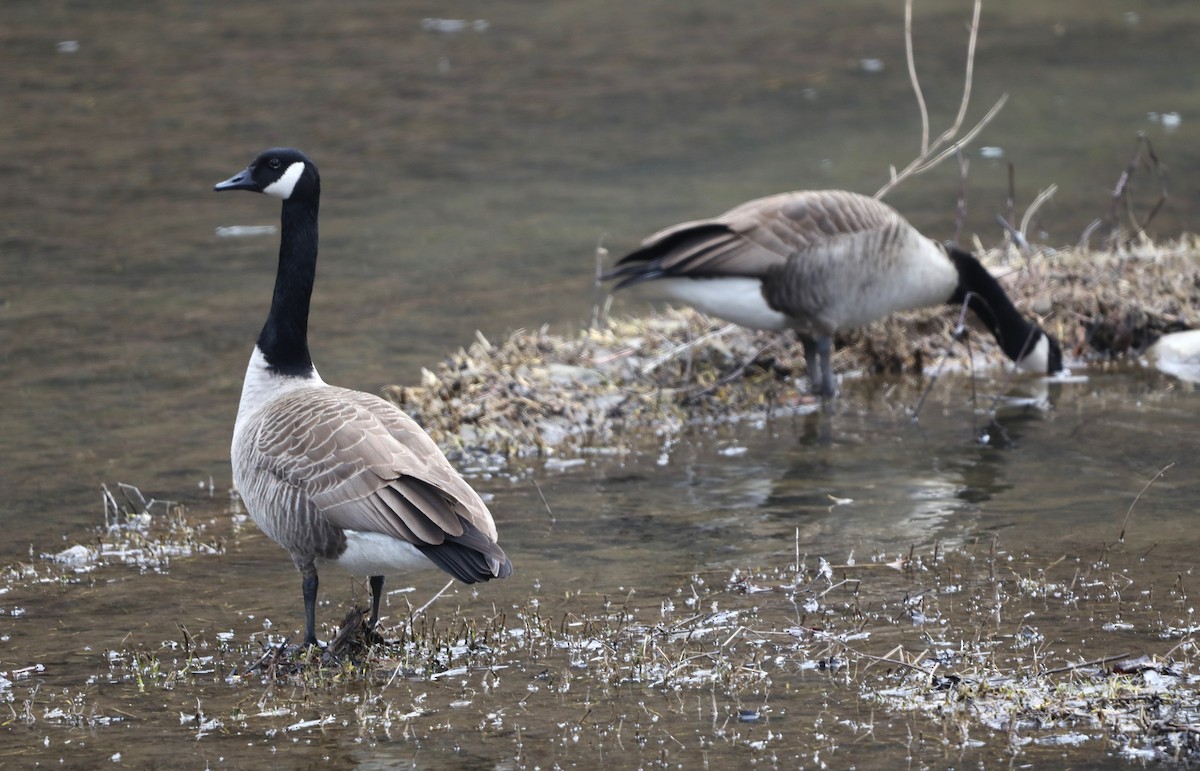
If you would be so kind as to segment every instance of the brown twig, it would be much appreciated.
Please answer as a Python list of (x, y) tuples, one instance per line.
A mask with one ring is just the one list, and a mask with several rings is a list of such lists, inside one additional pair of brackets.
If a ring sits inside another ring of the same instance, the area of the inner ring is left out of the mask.
[(541, 488), (536, 479), (533, 479), (532, 482), (546, 510), (549, 517), (550, 523), (552, 525), (556, 524), (556, 519), (548, 502)]
[[(1007, 164), (1008, 178), (1008, 189), (1006, 203), (1006, 218), (1007, 222), (1015, 222), (1015, 199), (1016, 195), (1015, 190), (1015, 166), (1011, 161)], [(1009, 228), (1010, 235), (1014, 232)]]
[[(1108, 213), (1104, 219), (1089, 226), (1080, 243), (1086, 246), (1087, 240), (1098, 225), (1108, 225), (1110, 230), (1106, 246), (1111, 249), (1120, 232), (1120, 223), (1122, 208), (1129, 216), (1132, 232), (1124, 241), (1126, 245), (1145, 231), (1167, 200), (1166, 172), (1153, 149), (1152, 145), (1144, 133), (1138, 132), (1135, 150), (1127, 165), (1122, 171), (1111, 193)], [(1160, 192), (1159, 197), (1142, 222), (1138, 223), (1131, 199), (1130, 186), (1137, 169), (1143, 166), (1149, 167), (1160, 182)]]
[(1123, 543), (1125, 539), (1127, 524), (1134, 508), (1140, 498), (1153, 483), (1163, 476), (1163, 474), (1175, 465), (1175, 462), (1171, 462), (1159, 470), (1154, 477), (1146, 483), (1130, 505), (1125, 516), (1119, 536), (1118, 541)]
[(1093, 666), (1098, 666), (1126, 658), (1131, 654), (1125, 653), (1102, 657), (1087, 661), (1070, 664), (1036, 673), (1038, 677), (1042, 677), (1074, 671), (1084, 667)]
[(591, 322), (591, 328), (599, 327), (602, 321), (607, 318), (607, 312), (612, 300), (611, 294), (604, 291), (602, 280), (608, 258), (608, 251), (603, 244), (604, 236), (602, 235), (597, 241), (595, 252), (595, 269), (593, 289), (593, 310)]

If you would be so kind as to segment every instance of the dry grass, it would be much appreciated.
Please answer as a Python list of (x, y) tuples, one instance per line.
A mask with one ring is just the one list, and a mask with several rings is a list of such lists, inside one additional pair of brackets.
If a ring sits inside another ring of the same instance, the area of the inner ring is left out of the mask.
[(1199, 650), (1185, 582), (1158, 586), (1143, 559), (1119, 547), (1090, 557), (1012, 555), (983, 540), (951, 551), (939, 548), (839, 565), (802, 557), (794, 564), (679, 577), (676, 583), (615, 598), (584, 590), (532, 595), (505, 609), (461, 593), (385, 626), (386, 642), (367, 639), (357, 612), (325, 653), (300, 651), (268, 631), (239, 635), (181, 634), (180, 639), (107, 653), (106, 697), (84, 690), (40, 691), (10, 681), (12, 722), (46, 731), (87, 727), (95, 731), (123, 722), (122, 708), (139, 714), (147, 703), (166, 704), (196, 740), (314, 737), (342, 731), (369, 743), (406, 742), (448, 759), (451, 746), (531, 766), (557, 762), (744, 763), (759, 757), (788, 768), (820, 754), (829, 762), (870, 765), (862, 740), (921, 763), (1060, 758), (1064, 748), (1102, 744), (1130, 760), (1200, 760)]

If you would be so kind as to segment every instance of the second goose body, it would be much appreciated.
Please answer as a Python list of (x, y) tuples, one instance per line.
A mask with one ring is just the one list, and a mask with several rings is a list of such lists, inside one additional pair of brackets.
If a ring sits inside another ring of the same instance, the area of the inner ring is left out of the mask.
[(282, 199), (281, 240), (273, 300), (246, 373), (231, 448), (234, 482), (258, 527), (287, 550), (301, 574), (305, 614), (305, 645), (315, 645), (315, 603), (318, 587), (317, 563), (336, 563), (353, 574), (369, 576), (372, 593), (371, 626), (377, 622), (384, 575), (414, 568), (435, 566), (468, 583), (509, 576), (512, 565), (498, 543), (496, 528), (488, 508), (419, 426), (399, 408), (375, 395), (327, 385), (314, 368), (307, 345), (307, 321), (317, 259), (320, 182), (316, 166), (298, 150), (278, 148), (265, 151), (241, 173), (215, 186), (216, 190), (251, 190)]
[(749, 201), (716, 218), (679, 224), (650, 236), (603, 278), (618, 280), (615, 290), (651, 280), (666, 295), (701, 311), (754, 329), (796, 331), (804, 345), (810, 382), (824, 395), (831, 396), (837, 390), (829, 361), (834, 333), (850, 330), (902, 310), (965, 301), (996, 338), (1005, 354), (1023, 369), (1049, 375), (1062, 369), (1060, 347), (1046, 332), (1019, 314), (1000, 285), (972, 254), (942, 245), (922, 235), (890, 206), (871, 198), (843, 190), (796, 191)]

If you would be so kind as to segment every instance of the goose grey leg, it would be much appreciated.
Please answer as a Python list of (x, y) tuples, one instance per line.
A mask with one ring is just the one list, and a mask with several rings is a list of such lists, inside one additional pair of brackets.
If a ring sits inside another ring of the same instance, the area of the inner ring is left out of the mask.
[(820, 389), (821, 395), (828, 398), (833, 397), (836, 393), (836, 384), (831, 365), (831, 355), (832, 341), (829, 335), (818, 337), (816, 342), (818, 355), (820, 360), (821, 384)]
[(384, 582), (384, 575), (369, 576), (369, 581), (372, 597), (372, 612), (368, 624), (369, 628), (373, 630), (377, 624), (379, 616), (379, 611), (380, 603)]
[(806, 366), (806, 374), (809, 379), (811, 388), (815, 392), (819, 392), (821, 388), (821, 372), (818, 359), (817, 343), (812, 337), (801, 334), (798, 336), (802, 344), (805, 356)]
[(315, 567), (310, 566), (307, 570), (302, 571), (302, 591), (305, 607), (305, 620), (306, 626), (304, 646), (319, 646), (315, 633), (315, 608), (319, 582)]

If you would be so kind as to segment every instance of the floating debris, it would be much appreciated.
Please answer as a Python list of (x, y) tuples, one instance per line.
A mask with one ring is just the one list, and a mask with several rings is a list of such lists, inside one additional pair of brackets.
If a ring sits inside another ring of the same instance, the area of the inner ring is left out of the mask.
[(74, 566), (81, 566), (94, 561), (98, 555), (95, 550), (79, 544), (78, 544), (53, 555), (54, 561), (65, 565)]
[(277, 229), (275, 225), (261, 225), (259, 226), (225, 226), (217, 227), (215, 231), (218, 238), (228, 238), (249, 237), (270, 235), (275, 233)]
[(421, 20), (421, 28), (426, 31), (442, 34), (458, 34), (466, 31), (485, 32), (491, 25), (487, 20), (479, 19), (472, 20), (458, 19), (430, 18), (428, 17)]
[(1160, 124), (1169, 133), (1179, 128), (1182, 123), (1182, 116), (1177, 112), (1172, 111), (1164, 113), (1150, 112), (1147, 115), (1148, 120), (1154, 123)]
[[(625, 725), (627, 741), (603, 744), (603, 756), (620, 767), (642, 765), (684, 727), (711, 726), (700, 738), (700, 749), (726, 766), (740, 759), (737, 748), (771, 747), (782, 765), (798, 768), (818, 733), (825, 756), (847, 759), (854, 737), (873, 734), (892, 742), (922, 735), (909, 749), (918, 765), (933, 765), (949, 748), (961, 754), (1007, 752), (1036, 762), (1038, 749), (1105, 745), (1128, 758), (1200, 762), (1200, 649), (1191, 638), (1191, 604), (1173, 588), (1159, 588), (1141, 550), (1107, 549), (1102, 560), (1017, 556), (983, 542), (958, 548), (913, 549), (894, 562), (884, 553), (835, 565), (819, 557), (675, 577), (647, 592), (630, 592), (616, 601), (586, 588), (512, 597), (498, 601), (458, 590), (452, 601), (394, 613), (377, 634), (362, 624), (366, 612), (355, 608), (326, 652), (301, 649), (263, 628), (234, 632), (178, 628), (179, 637), (138, 643), (127, 637), (103, 654), (104, 668), (84, 685), (42, 686), (63, 673), (40, 663), (0, 673), (0, 696), (12, 707), (10, 722), (33, 726), (65, 747), (80, 727), (96, 731), (125, 722), (131, 711), (168, 716), (197, 740), (237, 736), (252, 744), (352, 730), (372, 741), (395, 741), (388, 729), (447, 732), (469, 752), (502, 734), (527, 735), (535, 724), (553, 741), (586, 754), (588, 735), (617, 738)], [(578, 717), (538, 723), (547, 710)], [(672, 757), (686, 767), (694, 757), (679, 748)], [(866, 713), (888, 717), (868, 725), (859, 722)], [(128, 497), (143, 502), (135, 488), (121, 487)]]

